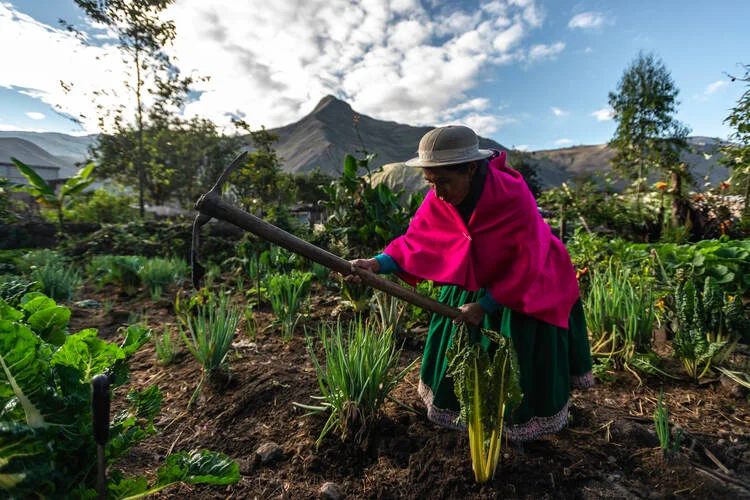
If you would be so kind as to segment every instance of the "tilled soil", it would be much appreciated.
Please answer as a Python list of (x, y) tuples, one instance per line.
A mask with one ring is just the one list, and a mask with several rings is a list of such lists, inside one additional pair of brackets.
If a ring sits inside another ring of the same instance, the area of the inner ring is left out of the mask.
[[(415, 411), (387, 402), (382, 416), (361, 445), (344, 442), (331, 432), (317, 449), (315, 444), (326, 418), (320, 415), (308, 417), (293, 402), (308, 403), (320, 392), (301, 326), (290, 342), (282, 342), (279, 330), (269, 326), (274, 316), (263, 308), (255, 315), (259, 326), (257, 338), (248, 337), (243, 320), (229, 355), (231, 378), (223, 388), (206, 384), (190, 410), (187, 405), (201, 375), (200, 366), (183, 345), (174, 364), (160, 365), (151, 342), (131, 357), (131, 381), (113, 396), (113, 411), (125, 406), (126, 391), (157, 385), (164, 397), (156, 434), (139, 443), (115, 466), (129, 474), (153, 475), (170, 451), (208, 449), (225, 453), (240, 463), (241, 481), (230, 486), (178, 485), (158, 493), (158, 498), (222, 499), (227, 498), (319, 498), (322, 485), (333, 482), (343, 498), (649, 498), (682, 497), (720, 499), (750, 498), (750, 403), (746, 394), (736, 386), (718, 379), (697, 385), (693, 381), (641, 376), (641, 381), (626, 371), (613, 372), (614, 382), (598, 382), (593, 389), (572, 392), (570, 425), (557, 434), (503, 450), (501, 465), (494, 479), (485, 485), (475, 484), (466, 434), (436, 426), (427, 420), (425, 408), (417, 395), (419, 363), (414, 366), (393, 397)], [(130, 300), (112, 291), (90, 292), (88, 297), (113, 304), (113, 309), (72, 307), (71, 332), (95, 326), (103, 339), (118, 340), (118, 327), (128, 322), (133, 312), (147, 312), (149, 326), (158, 331), (176, 324), (171, 301)], [(683, 429), (680, 452), (664, 456), (654, 430), (653, 415), (660, 388), (670, 413), (670, 423)], [(315, 289), (306, 326), (313, 329), (318, 321), (333, 319), (338, 301), (325, 292)], [(421, 356), (425, 333), (401, 333), (403, 366)], [(282, 450), (275, 459), (262, 464), (256, 451), (271, 442)], [(665, 355), (669, 373), (683, 374), (676, 361)]]

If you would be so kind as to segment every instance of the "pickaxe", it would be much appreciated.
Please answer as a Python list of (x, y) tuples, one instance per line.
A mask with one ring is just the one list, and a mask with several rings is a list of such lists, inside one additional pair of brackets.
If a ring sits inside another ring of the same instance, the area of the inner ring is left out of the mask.
[(196, 217), (193, 226), (192, 249), (191, 253), (192, 279), (194, 286), (198, 289), (205, 270), (198, 262), (199, 236), (201, 227), (214, 218), (231, 223), (268, 241), (307, 258), (345, 276), (356, 273), (361, 279), (363, 283), (431, 312), (454, 318), (460, 314), (459, 310), (418, 293), (363, 269), (353, 268), (349, 262), (329, 252), (299, 238), (228, 203), (221, 198), (222, 187), (234, 170), (242, 164), (248, 152), (244, 152), (234, 159), (230, 165), (221, 175), (210, 191), (199, 198), (194, 206), (199, 213)]

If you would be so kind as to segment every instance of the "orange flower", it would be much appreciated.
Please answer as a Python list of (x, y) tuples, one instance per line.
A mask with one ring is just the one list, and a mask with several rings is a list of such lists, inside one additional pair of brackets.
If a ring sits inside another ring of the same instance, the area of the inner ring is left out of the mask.
[(704, 197), (703, 195), (699, 194), (697, 194), (694, 199), (695, 201), (699, 201), (703, 199)]
[(730, 187), (732, 185), (728, 182), (722, 181), (720, 181), (720, 187), (722, 191)]
[(661, 191), (665, 190), (667, 186), (667, 183), (663, 182), (657, 182), (655, 185), (656, 188)]
[(579, 278), (588, 272), (588, 267), (584, 267), (583, 269), (577, 271), (576, 274), (576, 279), (581, 279)]

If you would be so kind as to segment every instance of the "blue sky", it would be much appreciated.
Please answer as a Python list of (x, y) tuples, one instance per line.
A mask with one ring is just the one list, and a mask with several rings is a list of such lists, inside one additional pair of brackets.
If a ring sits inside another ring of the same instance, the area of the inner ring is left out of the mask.
[[(669, 0), (593, 1), (515, 0), (468, 1), (414, 0), (311, 0), (261, 1), (177, 0), (166, 15), (176, 23), (178, 38), (169, 53), (178, 58), (181, 71), (212, 77), (198, 87), (197, 98), (183, 110), (187, 116), (200, 115), (226, 126), (231, 115), (241, 115), (253, 128), (282, 126), (302, 118), (328, 93), (348, 101), (356, 111), (378, 118), (416, 125), (465, 124), (508, 147), (536, 150), (607, 142), (616, 128), (607, 111), (607, 96), (641, 49), (661, 57), (680, 91), (678, 118), (692, 129), (692, 134), (724, 138), (731, 132), (722, 122), (745, 88), (739, 82), (730, 83), (726, 73), (742, 75), (740, 64), (750, 64), (750, 0), (723, 0), (705, 2)], [(125, 67), (107, 31), (87, 24), (72, 0), (0, 0), (0, 130), (39, 130), (81, 134), (98, 131), (96, 104), (109, 108), (133, 105), (123, 87)], [(83, 47), (57, 24), (60, 17), (82, 26), (96, 46)], [(92, 99), (93, 90), (113, 89), (121, 98)], [(64, 116), (86, 115), (79, 125)], [(63, 92), (60, 80), (73, 85), (71, 92)]]

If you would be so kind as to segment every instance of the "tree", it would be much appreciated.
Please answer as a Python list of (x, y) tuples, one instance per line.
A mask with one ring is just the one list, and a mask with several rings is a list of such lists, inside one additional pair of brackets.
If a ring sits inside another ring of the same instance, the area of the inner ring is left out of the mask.
[(750, 65), (744, 65), (745, 73), (744, 77), (729, 76), (733, 82), (738, 80), (747, 84), (747, 88), (738, 100), (736, 105), (725, 120), (735, 131), (728, 137), (732, 142), (722, 148), (723, 157), (720, 161), (732, 171), (730, 182), (735, 191), (742, 193), (744, 200), (744, 207), (742, 217), (742, 224), (746, 231), (750, 226)]
[[(140, 216), (144, 216), (144, 200), (146, 185), (146, 175), (144, 137), (146, 108), (145, 99), (147, 94), (151, 94), (163, 111), (169, 106), (178, 107), (183, 103), (193, 78), (180, 78), (179, 72), (163, 49), (175, 39), (176, 29), (173, 22), (161, 20), (161, 14), (175, 0), (75, 0), (76, 4), (91, 18), (116, 33), (118, 38), (118, 47), (134, 74), (128, 74), (125, 83), (127, 88), (132, 91), (135, 99), (134, 127), (128, 126), (122, 115), (124, 106), (114, 110), (113, 125), (117, 131), (135, 132), (132, 144), (133, 152), (128, 167), (137, 180), (139, 198)], [(99, 122), (102, 128), (109, 112), (104, 110)], [(74, 27), (63, 22), (74, 32)]]
[(294, 199), (294, 184), (291, 178), (281, 172), (281, 161), (273, 148), (273, 143), (279, 140), (277, 136), (269, 132), (263, 127), (257, 131), (250, 131), (248, 127), (244, 122), (238, 121), (236, 125), (249, 131), (254, 150), (247, 157), (245, 163), (229, 178), (244, 210), (253, 211), (260, 207), (263, 211), (287, 203)]
[(617, 127), (613, 138), (609, 144), (615, 151), (615, 156), (611, 161), (615, 170), (631, 179), (635, 188), (636, 206), (640, 207), (641, 187), (646, 181), (650, 170), (657, 169), (672, 177), (673, 187), (673, 201), (678, 202), (681, 196), (683, 180), (688, 176), (687, 169), (680, 163), (679, 152), (687, 147), (686, 138), (690, 130), (674, 118), (678, 104), (677, 97), (679, 92), (663, 62), (654, 55), (641, 52), (624, 72), (614, 92), (609, 92), (609, 104), (613, 111)]

